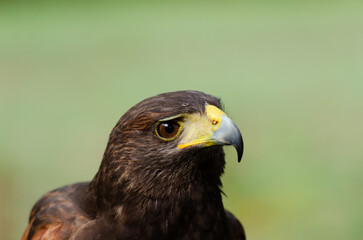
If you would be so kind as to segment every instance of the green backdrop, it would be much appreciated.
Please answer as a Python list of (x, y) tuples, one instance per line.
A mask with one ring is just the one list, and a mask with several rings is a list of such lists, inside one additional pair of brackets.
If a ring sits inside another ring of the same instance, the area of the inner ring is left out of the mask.
[(226, 2), (206, 1), (115, 3), (73, 2), (56, 2), (0, 2), (0, 239), (19, 239), (26, 226), (31, 207), (40, 196), (50, 190), (73, 182), (90, 180), (97, 171), (111, 129), (125, 111), (142, 99), (162, 92), (187, 89), (200, 90), (222, 98), (226, 111), (241, 129), (245, 142), (245, 155), (239, 165), (233, 149), (226, 147), (227, 165), (223, 179), (226, 207), (237, 215), (244, 225), (249, 240), (359, 239), (362, 235), (363, 213), (362, 171), (363, 163), (363, 4), (351, 1), (232, 1)]

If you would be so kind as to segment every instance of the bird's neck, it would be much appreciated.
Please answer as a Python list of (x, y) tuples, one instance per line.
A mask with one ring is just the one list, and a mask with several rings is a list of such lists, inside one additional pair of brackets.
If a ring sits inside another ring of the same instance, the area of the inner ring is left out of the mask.
[[(179, 239), (186, 233), (191, 233), (196, 231), (204, 236), (214, 229), (220, 229), (224, 236), (228, 235), (228, 230), (225, 212), (222, 202), (221, 194), (219, 190), (214, 192), (208, 192), (203, 189), (189, 189), (194, 193), (182, 195), (179, 191), (174, 197), (158, 199), (158, 198), (137, 197), (133, 201), (125, 202), (121, 205), (115, 208), (113, 218), (119, 223), (126, 226), (138, 226), (138, 231), (141, 238), (150, 239)], [(223, 239), (222, 237), (215, 239)]]
[[(149, 165), (138, 168), (140, 172), (129, 172), (126, 165), (121, 167), (102, 166), (89, 186), (84, 198), (84, 210), (92, 217), (103, 216), (122, 226), (137, 227), (136, 232), (149, 234), (145, 239), (158, 239), (163, 238), (174, 239), (179, 238), (184, 232), (193, 232), (193, 229), (204, 229), (206, 234), (213, 229), (222, 229), (221, 233), (227, 231), (226, 218), (221, 195), (221, 182), (220, 178), (225, 164), (223, 152), (216, 148), (214, 152), (205, 153), (201, 156), (195, 155), (195, 159), (185, 159), (184, 163), (188, 161), (193, 164), (173, 164), (169, 167), (165, 165), (160, 169), (158, 165)], [(107, 175), (101, 169), (108, 169)]]
[[(165, 189), (161, 188), (159, 192), (167, 192), (167, 197), (164, 195), (153, 197), (144, 195), (134, 191), (127, 191), (120, 193), (120, 202), (114, 202), (106, 208), (101, 208), (95, 207), (98, 216), (103, 216), (118, 225), (124, 227), (137, 235), (141, 239), (182, 239), (185, 233), (192, 234), (194, 231), (200, 238), (196, 237), (195, 239), (205, 239), (202, 237), (212, 233), (213, 239), (225, 239), (229, 234), (224, 207), (223, 206), (221, 192), (218, 184), (205, 186), (205, 182), (198, 182), (196, 179), (193, 184), (189, 184), (183, 187), (180, 186), (173, 189), (168, 187)], [(217, 228), (219, 232), (212, 232)]]

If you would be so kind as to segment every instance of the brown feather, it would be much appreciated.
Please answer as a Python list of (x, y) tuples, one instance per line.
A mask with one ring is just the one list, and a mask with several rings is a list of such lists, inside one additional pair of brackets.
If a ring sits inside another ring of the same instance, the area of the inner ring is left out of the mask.
[(194, 147), (183, 150), (176, 148), (177, 141), (166, 142), (157, 138), (154, 133), (155, 124), (161, 119), (181, 114), (204, 113), (206, 103), (221, 108), (219, 99), (201, 92), (189, 91), (162, 94), (145, 100), (136, 105), (123, 115), (112, 131), (98, 172), (91, 182), (69, 185), (46, 194), (34, 206), (30, 216), (29, 224), (21, 240), (48, 239), (67, 239), (74, 240), (107, 239), (111, 240), (124, 239), (245, 239), (243, 227), (233, 215), (224, 209), (220, 190), (221, 182), (220, 177), (223, 173), (225, 162), (222, 146), (214, 146), (206, 148)]

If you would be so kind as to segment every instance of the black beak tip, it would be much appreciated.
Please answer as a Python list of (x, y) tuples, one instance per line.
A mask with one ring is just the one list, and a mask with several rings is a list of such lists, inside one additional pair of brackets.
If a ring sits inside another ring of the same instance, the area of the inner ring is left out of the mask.
[(238, 162), (241, 162), (242, 157), (243, 153), (243, 144), (241, 148), (237, 148), (238, 158)]
[(242, 153), (240, 152), (238, 152), (238, 163), (240, 163), (242, 158)]
[(239, 143), (233, 144), (233, 145), (237, 151), (238, 157), (238, 162), (241, 162), (242, 157), (244, 149), (244, 146), (242, 136), (240, 136), (240, 138), (238, 142)]

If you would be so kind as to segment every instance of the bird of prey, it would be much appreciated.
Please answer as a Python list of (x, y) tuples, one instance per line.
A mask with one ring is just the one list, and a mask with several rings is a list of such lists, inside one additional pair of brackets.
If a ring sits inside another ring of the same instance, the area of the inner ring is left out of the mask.
[(29, 224), (21, 239), (26, 240), (96, 240), (166, 239), (241, 240), (246, 237), (241, 223), (228, 211), (224, 209), (221, 194), (221, 177), (225, 164), (223, 145), (232, 145), (236, 148), (240, 162), (243, 151), (243, 143), (241, 134), (234, 122), (221, 110), (220, 99), (198, 91), (179, 91), (162, 94), (143, 100), (125, 113), (112, 130), (99, 170), (91, 182), (79, 183), (56, 189), (44, 195), (35, 205), (30, 213)]

